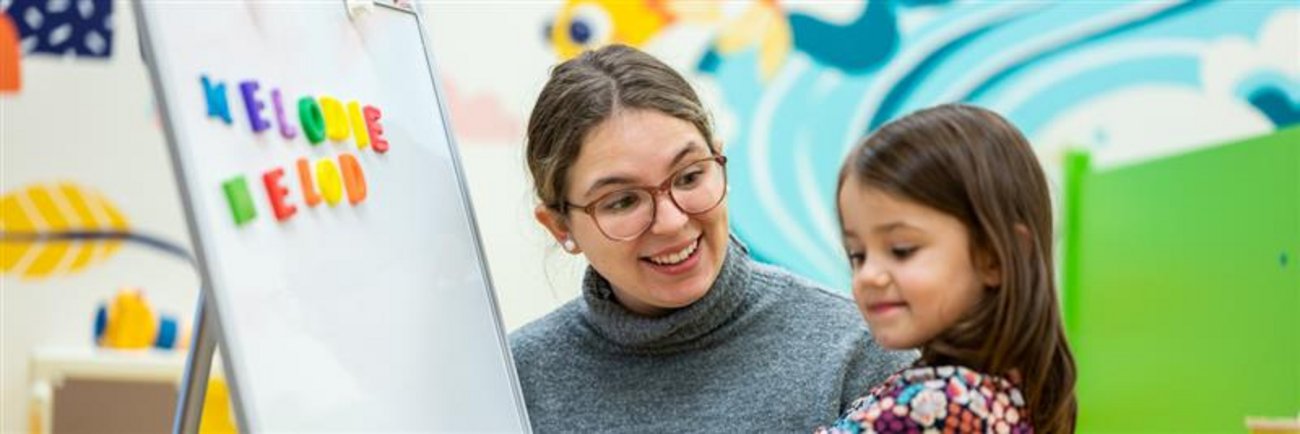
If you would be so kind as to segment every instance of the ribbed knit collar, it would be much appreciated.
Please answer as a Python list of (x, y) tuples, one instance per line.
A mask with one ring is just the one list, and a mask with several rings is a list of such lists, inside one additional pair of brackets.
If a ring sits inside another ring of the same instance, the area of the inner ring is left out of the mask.
[(616, 301), (611, 284), (591, 267), (587, 268), (583, 281), (583, 295), (586, 307), (584, 313), (587, 321), (597, 333), (616, 345), (640, 352), (672, 352), (684, 347), (707, 343), (702, 338), (729, 323), (737, 310), (745, 304), (750, 294), (749, 284), (753, 265), (744, 246), (732, 237), (729, 243), (720, 273), (711, 288), (701, 299), (690, 305), (659, 317), (645, 317), (631, 312)]

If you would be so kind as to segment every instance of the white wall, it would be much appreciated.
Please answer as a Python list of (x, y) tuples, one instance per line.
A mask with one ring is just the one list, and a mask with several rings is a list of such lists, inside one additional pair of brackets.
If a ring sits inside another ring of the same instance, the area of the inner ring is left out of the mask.
[[(138, 54), (134, 22), (128, 2), (115, 3), (113, 56), (104, 62), (33, 56), (22, 61), (23, 87), (19, 94), (0, 97), (0, 193), (9, 194), (31, 184), (70, 180), (103, 194), (125, 214), (134, 229), (188, 246), (188, 236), (161, 129), (153, 110), (147, 73)], [(27, 431), (28, 357), (37, 347), (87, 347), (92, 345), (93, 313), (98, 304), (126, 284), (143, 288), (158, 310), (191, 319), (199, 283), (196, 273), (185, 263), (140, 247), (127, 246), (104, 262), (78, 273), (44, 280), (25, 280), (6, 273), (0, 281), (0, 432)], [(461, 155), (506, 328), (515, 329), (576, 295), (582, 263), (557, 249), (532, 218), (533, 202), (522, 159), (521, 136), (514, 140), (460, 140)], [(519, 96), (506, 103), (507, 114), (518, 117), (527, 111), (552, 59), (542, 56), (505, 56), (484, 60), (483, 50), (507, 50), (520, 39), (519, 32), (536, 33), (537, 14), (549, 13), (552, 4), (482, 3), (455, 2), (424, 5), (441, 75), (454, 75), (458, 91), (470, 95), (482, 88), (508, 82), (515, 87), (507, 93)], [(494, 14), (502, 19), (469, 19)], [(518, 79), (518, 73), (536, 78), (531, 81)]]
[[(533, 219), (534, 202), (523, 156), (523, 131), (527, 115), (555, 60), (544, 47), (538, 24), (557, 9), (557, 1), (520, 2), (516, 1), (428, 1), (420, 4), (444, 87), (454, 85), (457, 102), (465, 102), (490, 93), (499, 105), (501, 121), (518, 127), (510, 134), (484, 134), (461, 123), (456, 123), (463, 131), (456, 132), (476, 214), (507, 328), (514, 329), (538, 317), (577, 295), (584, 262), (562, 251)], [(537, 43), (535, 47), (521, 47), (521, 41)], [(459, 107), (452, 105), (453, 117)]]

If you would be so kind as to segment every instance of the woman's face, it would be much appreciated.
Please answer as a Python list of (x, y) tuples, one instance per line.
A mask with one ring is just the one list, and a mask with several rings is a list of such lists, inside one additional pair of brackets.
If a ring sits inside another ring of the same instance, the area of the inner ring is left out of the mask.
[[(563, 218), (540, 206), (536, 216), (561, 242), (568, 235), (594, 268), (613, 285), (616, 300), (631, 311), (648, 316), (656, 316), (692, 304), (706, 294), (720, 271), (729, 239), (725, 201), (709, 211), (690, 216), (676, 206), (666, 193), (654, 197), (653, 220), (644, 232), (631, 240), (619, 241), (605, 236), (590, 213), (571, 208)], [(562, 198), (572, 204), (587, 205), (609, 194), (633, 187), (658, 186), (686, 166), (713, 155), (700, 132), (689, 122), (652, 110), (620, 110), (588, 132), (577, 159), (568, 171), (568, 189)]]

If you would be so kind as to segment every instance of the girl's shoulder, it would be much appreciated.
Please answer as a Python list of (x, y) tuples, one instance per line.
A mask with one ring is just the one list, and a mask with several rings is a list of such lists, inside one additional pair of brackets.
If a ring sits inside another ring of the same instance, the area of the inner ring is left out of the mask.
[(978, 433), (1032, 433), (1024, 397), (1014, 382), (1004, 377), (978, 372), (962, 366), (920, 366), (906, 369), (892, 375), (865, 396), (855, 401), (845, 415), (831, 427), (818, 431), (826, 433), (895, 433), (918, 432), (935, 429), (945, 432)]

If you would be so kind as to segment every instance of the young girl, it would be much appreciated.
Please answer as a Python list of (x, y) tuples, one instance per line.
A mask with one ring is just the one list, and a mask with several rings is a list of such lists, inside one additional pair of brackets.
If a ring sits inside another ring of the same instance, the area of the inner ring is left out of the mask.
[(1031, 148), (1021, 133), (999, 115), (978, 107), (950, 104), (919, 111), (882, 127), (851, 151), (841, 172), (837, 202), (846, 252), (851, 266), (854, 297), (876, 340), (888, 349), (920, 348), (923, 357), (912, 367), (896, 373), (856, 402), (834, 426), (819, 431), (834, 433), (954, 432), (1005, 433), (1073, 433), (1076, 408), (1074, 393), (1075, 365), (1063, 332), (1053, 278), (1051, 205), (1046, 180)]

